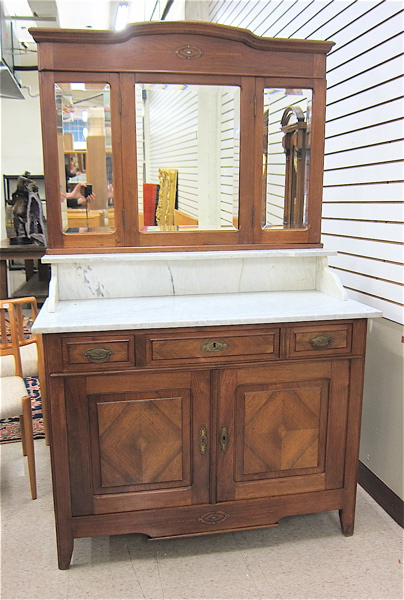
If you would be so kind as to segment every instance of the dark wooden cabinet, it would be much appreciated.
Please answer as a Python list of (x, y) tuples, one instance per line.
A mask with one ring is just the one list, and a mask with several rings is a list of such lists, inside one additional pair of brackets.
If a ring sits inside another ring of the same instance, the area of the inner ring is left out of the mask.
[[(319, 323), (172, 329), (110, 333), (44, 335), (48, 365), (52, 422), (52, 456), (60, 568), (69, 568), (74, 537), (136, 532), (155, 538), (217, 532), (275, 525), (283, 516), (340, 509), (342, 530), (347, 536), (353, 532), (356, 476), (366, 321), (361, 320)], [(122, 344), (127, 350), (122, 361)]]
[[(140, 23), (117, 32), (32, 29), (32, 35), (38, 44), (49, 244), (54, 254), (81, 254), (83, 261), (69, 262), (69, 256), (50, 258), (54, 280), (48, 308), (53, 313), (42, 318), (50, 401), (53, 473), (59, 568), (69, 568), (74, 538), (138, 532), (157, 539), (276, 525), (285, 516), (339, 509), (343, 534), (353, 533), (367, 311), (346, 311), (335, 305), (346, 297), (341, 286), (327, 273), (326, 259), (298, 249), (320, 248), (327, 54), (333, 42), (255, 37), (251, 32), (212, 23), (178, 22)], [(86, 227), (71, 227), (61, 190), (66, 178), (66, 154), (76, 151), (68, 124), (74, 120), (83, 134), (80, 149), (86, 144), (86, 180), (96, 196), (90, 211), (83, 210)], [(233, 296), (263, 291), (287, 293), (274, 303), (254, 295), (242, 309)], [(214, 257), (231, 261), (185, 263), (193, 260), (189, 251), (215, 250)], [(110, 312), (120, 310), (120, 299), (136, 298), (125, 318)], [(143, 254), (166, 251), (160, 262), (146, 261)], [(83, 302), (83, 311), (68, 317), (72, 302)], [(141, 308), (146, 298), (153, 296), (148, 320)], [(151, 208), (147, 190), (161, 188)], [(172, 296), (187, 296), (191, 301), (175, 306)], [(212, 295), (224, 296), (218, 316)], [(293, 296), (296, 290), (315, 293), (303, 300)], [(104, 266), (87, 252), (107, 255)], [(257, 318), (254, 305), (265, 302), (264, 312)], [(81, 270), (78, 278), (70, 278), (67, 269)], [(293, 253), (272, 254), (272, 250), (292, 248)], [(103, 222), (91, 225), (87, 211)], [(135, 330), (120, 330), (130, 321)], [(171, 323), (191, 325), (172, 329)], [(206, 323), (227, 324), (205, 327)]]

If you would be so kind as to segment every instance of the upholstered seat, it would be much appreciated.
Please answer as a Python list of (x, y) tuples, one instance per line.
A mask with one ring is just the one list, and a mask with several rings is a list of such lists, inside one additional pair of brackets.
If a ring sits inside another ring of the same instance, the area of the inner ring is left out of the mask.
[[(35, 462), (32, 418), (31, 401), (28, 395), (22, 375), (22, 369), (20, 351), (18, 342), (17, 323), (13, 304), (4, 299), (0, 304), (0, 322), (1, 326), (0, 355), (0, 418), (4, 419), (19, 416), (23, 454), (27, 457), (32, 499), (36, 499), (37, 495)], [(11, 368), (14, 362), (14, 369)]]
[[(30, 329), (36, 318), (38, 313), (37, 301), (35, 297), (25, 297), (21, 298), (7, 300), (8, 304), (13, 304), (17, 328), (17, 338), (21, 360), (23, 377), (38, 377), (40, 389), (43, 419), (46, 443), (49, 444), (48, 428), (46, 394), (46, 386), (45, 382), (43, 348), (42, 343), (42, 336), (38, 334), (32, 334)], [(7, 377), (15, 374), (13, 356), (7, 356), (2, 358), (1, 367), (1, 377)]]
[(27, 395), (27, 390), (22, 378), (17, 376), (12, 376), (8, 377), (1, 377), (0, 382), (0, 419), (6, 419), (14, 417), (20, 414), (21, 410), (21, 398)]
[[(23, 377), (38, 377), (38, 353), (36, 344), (29, 344), (31, 345), (24, 346), (20, 348), (20, 352), (22, 365), (22, 373)], [(4, 356), (1, 361), (1, 377), (11, 377), (15, 372), (14, 358), (11, 356)]]

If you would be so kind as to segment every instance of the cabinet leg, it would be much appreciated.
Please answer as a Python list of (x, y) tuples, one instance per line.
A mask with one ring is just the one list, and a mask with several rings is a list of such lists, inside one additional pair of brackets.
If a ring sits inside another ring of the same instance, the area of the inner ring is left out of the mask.
[(71, 561), (74, 546), (74, 542), (73, 538), (68, 540), (58, 540), (58, 565), (59, 569), (64, 570), (69, 569)]
[(354, 531), (355, 509), (352, 511), (348, 509), (341, 509), (339, 512), (340, 523), (342, 532), (344, 536), (348, 537), (353, 535)]

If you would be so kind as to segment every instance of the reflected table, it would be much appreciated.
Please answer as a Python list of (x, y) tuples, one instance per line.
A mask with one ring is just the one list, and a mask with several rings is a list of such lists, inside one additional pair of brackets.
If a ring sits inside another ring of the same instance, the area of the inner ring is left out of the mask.
[[(23, 245), (11, 245), (8, 239), (4, 239), (0, 241), (0, 282), (1, 298), (9, 298), (9, 293), (7, 275), (7, 260), (23, 260), (26, 274), (26, 282), (17, 290), (13, 293), (13, 297), (35, 296), (38, 302), (43, 302), (47, 296), (50, 276), (49, 266), (41, 263), (41, 257), (45, 255), (46, 250), (46, 246), (38, 246), (33, 244)], [(34, 268), (35, 262), (37, 260), (38, 269), (36, 273)]]

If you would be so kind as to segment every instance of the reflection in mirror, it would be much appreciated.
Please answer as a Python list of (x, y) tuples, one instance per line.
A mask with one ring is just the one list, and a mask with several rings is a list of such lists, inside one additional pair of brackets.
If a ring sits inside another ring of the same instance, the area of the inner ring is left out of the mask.
[[(234, 230), (238, 228), (239, 182), (240, 104), (240, 88), (235, 86), (156, 84), (140, 84), (135, 85), (138, 171), (139, 222), (141, 231)], [(158, 206), (166, 207), (163, 221)], [(172, 174), (169, 184), (167, 178), (168, 171)]]
[(59, 83), (55, 85), (58, 132), (59, 174), (61, 185), (62, 223), (63, 230), (67, 233), (108, 232), (114, 230), (114, 222), (112, 164), (110, 105), (110, 88), (108, 84), (100, 83)]
[(263, 228), (294, 229), (307, 229), (307, 206), (310, 158), (310, 145), (312, 90), (306, 89), (285, 89), (265, 88), (264, 93), (264, 125), (263, 148), (263, 200), (266, 208)]

